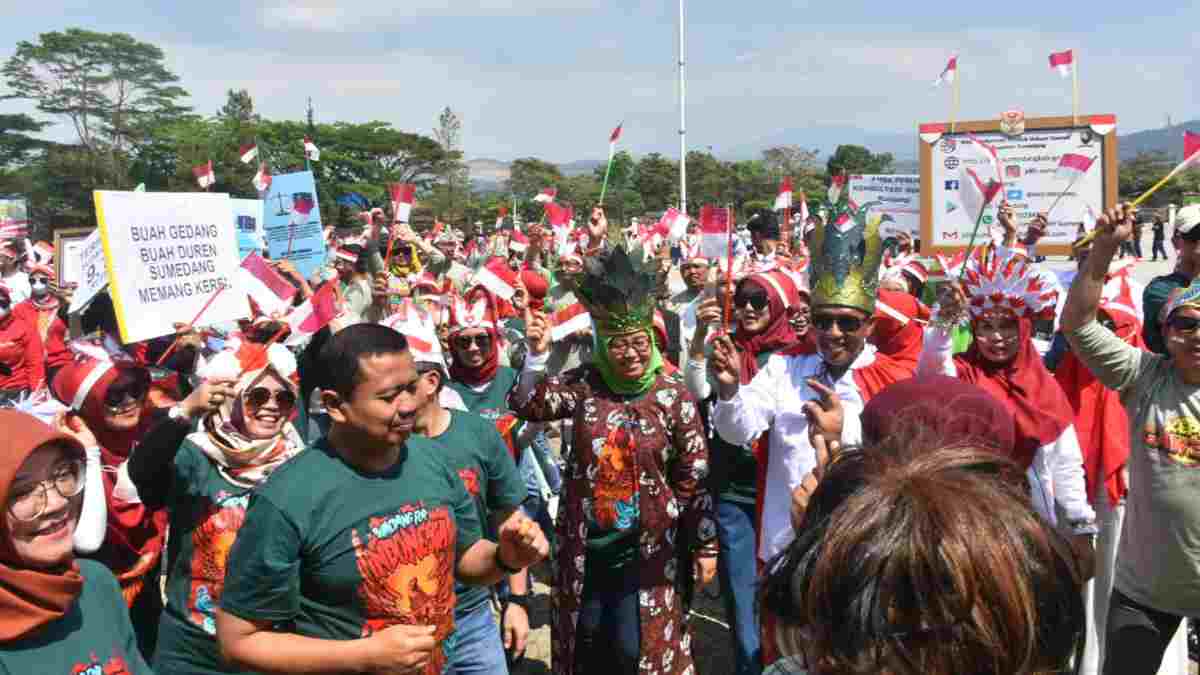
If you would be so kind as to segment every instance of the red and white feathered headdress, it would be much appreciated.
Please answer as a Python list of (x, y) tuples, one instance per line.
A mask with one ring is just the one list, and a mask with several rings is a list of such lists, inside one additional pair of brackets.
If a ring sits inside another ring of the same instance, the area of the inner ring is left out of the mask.
[(967, 266), (963, 277), (964, 289), (968, 297), (968, 307), (972, 317), (978, 317), (985, 313), (1000, 311), (1021, 318), (1049, 318), (1053, 316), (1059, 292), (1058, 285), (1054, 279), (1039, 269), (1025, 256), (1009, 252), (985, 256), (977, 262), (973, 259)]
[(474, 328), (482, 328), (492, 332), (497, 330), (494, 311), (485, 293), (472, 293), (475, 299), (470, 301), (460, 298), (455, 298), (450, 307), (450, 322), (449, 326), (451, 334)]

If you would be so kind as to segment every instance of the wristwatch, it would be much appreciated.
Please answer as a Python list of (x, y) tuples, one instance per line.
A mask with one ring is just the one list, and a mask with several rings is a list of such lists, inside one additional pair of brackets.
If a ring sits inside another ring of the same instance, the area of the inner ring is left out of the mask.
[(497, 567), (507, 574), (511, 575), (520, 573), (523, 570), (516, 568), (512, 568), (504, 562), (500, 553), (501, 550), (498, 544), (494, 554), (494, 559)]

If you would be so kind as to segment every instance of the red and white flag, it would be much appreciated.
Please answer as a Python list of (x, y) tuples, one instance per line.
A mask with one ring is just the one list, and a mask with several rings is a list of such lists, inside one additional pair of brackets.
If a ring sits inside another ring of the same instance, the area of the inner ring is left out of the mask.
[(415, 200), (415, 185), (404, 183), (390, 183), (388, 187), (390, 192), (394, 216), (394, 222), (407, 223), (409, 222), (412, 207)]
[(839, 200), (847, 179), (846, 175), (842, 173), (843, 174), (831, 176), (831, 184), (828, 190), (827, 195), (830, 204), (836, 204)]
[(622, 132), (623, 122), (620, 122), (610, 135), (610, 162), (615, 153), (616, 144)]
[(728, 255), (731, 221), (729, 209), (709, 205), (705, 205), (701, 208), (700, 219), (701, 240), (700, 245), (700, 256), (708, 258), (723, 259)]
[(201, 188), (207, 189), (215, 183), (215, 175), (213, 168), (212, 161), (210, 160), (205, 164), (193, 167), (192, 172)]
[(405, 336), (409, 349), (417, 361), (438, 362), (442, 361), (442, 352), (437, 335), (435, 322), (432, 315), (415, 304), (412, 299), (405, 297), (393, 315), (380, 322)]
[(241, 146), (239, 150), (240, 159), (243, 164), (248, 164), (254, 160), (258, 155), (258, 149), (256, 143), (249, 143)]
[(800, 206), (798, 216), (802, 225), (806, 227), (810, 214), (805, 193), (801, 191), (800, 200)]
[(265, 162), (260, 162), (260, 166), (252, 181), (257, 191), (262, 192), (266, 192), (269, 188), (273, 179), (266, 166)]
[(957, 56), (951, 57), (941, 74), (937, 77), (933, 83), (935, 87), (939, 87), (943, 84), (952, 84), (955, 80), (957, 76)]
[(28, 237), (28, 220), (0, 219), (0, 241), (12, 239), (23, 239)]
[(277, 315), (285, 313), (292, 305), (297, 289), (256, 252), (252, 252), (241, 264), (238, 274), (249, 296), (265, 315)]
[(1076, 180), (1087, 172), (1093, 163), (1095, 158), (1091, 158), (1084, 155), (1069, 153), (1065, 153), (1061, 158), (1055, 174), (1056, 179), (1071, 181)]
[(981, 177), (972, 166), (960, 165), (960, 198), (969, 218), (978, 219), (991, 202), (1002, 192), (1003, 184), (995, 178), (990, 176)]
[(338, 303), (334, 285), (336, 281), (324, 283), (320, 289), (288, 315), (287, 322), (291, 330), (291, 334), (285, 344), (290, 345), (298, 344), (308, 337), (314, 334), (334, 320), (339, 314)]
[(779, 187), (777, 197), (774, 203), (774, 210), (785, 210), (790, 209), (792, 205), (793, 188), (791, 176), (788, 176), (783, 178)]
[(495, 259), (479, 269), (474, 278), (472, 285), (481, 285), (496, 296), (506, 301), (511, 299), (515, 291), (515, 275), (508, 267), (505, 261), (501, 259)]
[(1074, 68), (1074, 63), (1073, 50), (1068, 49), (1064, 51), (1051, 53), (1049, 56), (1049, 61), (1050, 67), (1056, 70), (1064, 78), (1072, 76)]
[(533, 198), (533, 201), (541, 203), (551, 203), (555, 201), (557, 189), (553, 187), (549, 187), (543, 189), (538, 195)]
[(690, 217), (685, 213), (681, 213), (675, 208), (669, 208), (660, 219), (659, 224), (660, 228), (665, 227), (669, 240), (673, 242), (678, 241), (685, 237), (687, 233), (687, 227), (690, 221)]
[(312, 161), (320, 161), (320, 150), (309, 137), (305, 136), (303, 142), (306, 158)]
[(1184, 161), (1180, 167), (1184, 168), (1200, 163), (1200, 134), (1184, 130)]
[(500, 206), (498, 210), (498, 214), (496, 220), (496, 229), (500, 229), (502, 227), (504, 218), (505, 218), (508, 212), (508, 206)]
[(967, 132), (971, 143), (964, 146), (966, 151), (976, 154), (988, 167), (988, 171), (982, 172), (976, 172), (980, 179), (994, 179), (1003, 186), (1003, 175), (1000, 161), (998, 155), (998, 148), (981, 140), (972, 133)]
[(558, 342), (575, 333), (591, 329), (591, 319), (590, 315), (584, 306), (577, 302), (553, 313), (552, 318), (552, 326), (550, 331), (551, 341)]

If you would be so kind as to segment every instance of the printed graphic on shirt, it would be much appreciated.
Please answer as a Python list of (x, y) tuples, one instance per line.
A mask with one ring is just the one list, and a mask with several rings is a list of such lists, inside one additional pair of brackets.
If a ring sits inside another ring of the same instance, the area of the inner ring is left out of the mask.
[(1147, 447), (1155, 448), (1176, 464), (1188, 467), (1200, 466), (1200, 422), (1191, 417), (1169, 416), (1159, 432), (1157, 420), (1148, 418), (1144, 430), (1144, 442)]
[(72, 668), (71, 675), (132, 675), (123, 657), (115, 652), (106, 662), (101, 663), (96, 654), (92, 652), (88, 663), (79, 663)]
[(599, 446), (593, 448), (597, 455), (593, 492), (593, 518), (599, 527), (606, 530), (626, 530), (632, 528), (638, 519), (638, 509), (636, 486), (635, 438), (633, 434), (637, 424), (627, 420), (618, 422), (610, 430), (606, 438), (593, 441)]
[(239, 530), (244, 522), (249, 499), (248, 495), (232, 496), (223, 491), (217, 493), (215, 502), (210, 504), (205, 515), (192, 534), (192, 540), (194, 552), (191, 561), (191, 587), (188, 599), (188, 613), (191, 621), (210, 635), (215, 635), (215, 620), (214, 611), (221, 596), (227, 567), (226, 562)]
[(473, 497), (478, 497), (480, 493), (480, 488), (478, 474), (475, 468), (463, 468), (458, 471), (458, 475), (463, 482), (468, 493)]
[(515, 437), (520, 420), (513, 413), (509, 413), (499, 416), (493, 420), (488, 420), (494, 422), (496, 428), (509, 451), (515, 462), (519, 459), (516, 449), (516, 442)]
[(359, 589), (366, 620), (361, 632), (364, 637), (393, 625), (432, 625), (437, 627), (434, 635), (440, 646), (432, 653), (425, 675), (440, 675), (453, 649), (449, 636), (453, 633), (455, 534), (455, 526), (447, 506), (428, 508), (421, 503), (403, 507), (393, 515), (370, 518), (368, 531), (361, 535), (356, 528), (351, 531), (358, 569), (363, 581)]

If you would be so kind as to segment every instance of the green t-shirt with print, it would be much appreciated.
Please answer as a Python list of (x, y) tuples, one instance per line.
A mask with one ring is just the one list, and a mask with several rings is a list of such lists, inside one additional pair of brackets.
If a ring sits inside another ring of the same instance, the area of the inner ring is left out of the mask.
[(138, 650), (129, 612), (114, 576), (102, 563), (78, 558), (77, 563), (84, 580), (81, 593), (65, 615), (45, 625), (26, 637), (0, 645), (0, 673), (19, 675), (38, 673), (54, 673), (88, 675), (104, 675), (111, 673), (138, 675), (151, 675), (152, 671)]
[[(451, 410), (451, 424), (446, 431), (432, 439), (446, 464), (461, 480), (464, 487), (474, 500), (479, 521), (487, 532), (494, 534), (489, 526), (491, 514), (517, 508), (525, 497), (525, 485), (505, 444), (493, 424), (476, 414)], [(461, 615), (476, 609), (487, 601), (488, 593), (485, 587), (460, 585), (456, 586), (457, 610)]]
[(492, 381), (482, 391), (477, 391), (465, 383), (450, 380), (446, 384), (459, 394), (470, 412), (480, 415), (486, 419), (493, 422), (510, 410), (507, 401), (507, 395), (517, 381), (518, 375), (516, 370), (503, 366), (499, 366)]
[(215, 610), (222, 593), (229, 554), (245, 516), (252, 489), (235, 485), (224, 478), (213, 463), (194, 442), (185, 439), (172, 464), (172, 487), (166, 505), (170, 517), (169, 564), (166, 588), (167, 601), (159, 625), (159, 637), (153, 661), (156, 669), (165, 672), (184, 672), (202, 675), (246, 672), (232, 668), (221, 658), (215, 636)]
[(439, 455), (441, 449), (428, 439), (410, 435), (402, 449), (399, 460), (385, 472), (368, 473), (348, 465), (323, 438), (277, 471), (252, 495), (240, 533), (230, 553), (221, 609), (249, 621), (271, 622), (292, 633), (328, 640), (354, 640), (394, 625), (433, 625), (438, 645), (425, 673), (439, 675), (453, 650), (454, 582), (457, 559), (482, 537), (476, 508), (462, 483)]

